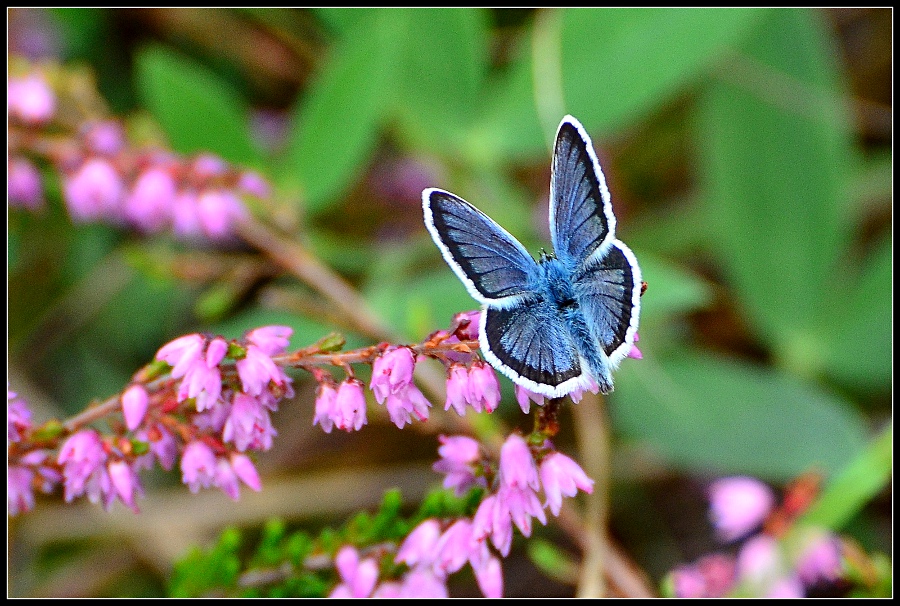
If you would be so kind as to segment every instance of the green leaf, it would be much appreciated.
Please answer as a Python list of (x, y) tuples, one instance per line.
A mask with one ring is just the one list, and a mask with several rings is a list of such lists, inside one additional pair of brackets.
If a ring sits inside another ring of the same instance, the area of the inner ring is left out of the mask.
[[(489, 105), (469, 139), (470, 153), (477, 158), (532, 159), (546, 152), (550, 133), (544, 132), (548, 126), (554, 128), (562, 116), (544, 116), (544, 131), (535, 104), (536, 91), (546, 89), (546, 81), (558, 81), (565, 111), (576, 116), (593, 135), (601, 137), (627, 126), (660, 106), (713, 65), (726, 49), (744, 38), (765, 14), (761, 9), (567, 9), (563, 11), (558, 43), (559, 65), (544, 60), (541, 73), (535, 76), (532, 48), (524, 42), (534, 35), (525, 30), (518, 58), (489, 96)], [(558, 27), (554, 19), (538, 20), (536, 27)], [(548, 46), (547, 36), (535, 36)], [(535, 77), (541, 78), (541, 87), (535, 86)]]
[(317, 17), (332, 31), (342, 35), (362, 22), (369, 21), (374, 18), (374, 14), (380, 9), (374, 8), (348, 8), (326, 7), (319, 7), (312, 10)]
[(816, 526), (838, 531), (860, 511), (862, 507), (888, 486), (891, 480), (893, 447), (891, 424), (870, 444), (829, 482), (820, 496), (797, 523), (802, 526)]
[(705, 183), (710, 237), (757, 332), (775, 346), (777, 354), (786, 365), (802, 371), (816, 367), (816, 344), (810, 342), (810, 334), (830, 290), (838, 256), (845, 250), (848, 235), (843, 190), (845, 168), (853, 163), (847, 120), (839, 102), (842, 94), (830, 34), (812, 10), (781, 10), (772, 12), (757, 36), (722, 66), (721, 79), (708, 87), (701, 103), (698, 137), (702, 151), (702, 178)]
[(831, 311), (819, 331), (819, 341), (824, 344), (822, 356), (827, 370), (830, 375), (848, 385), (886, 390), (890, 388), (893, 365), (892, 347), (893, 293), (893, 247), (890, 238), (885, 238), (870, 256), (860, 278), (851, 282), (850, 286), (834, 290), (827, 308)]
[(771, 480), (786, 480), (812, 468), (830, 472), (840, 468), (857, 455), (865, 443), (867, 429), (857, 413), (834, 395), (785, 374), (689, 352), (681, 352), (669, 357), (645, 356), (643, 361), (626, 361), (616, 375), (616, 390), (612, 399), (612, 414), (617, 430), (629, 438), (644, 441), (675, 464), (695, 471), (718, 474), (745, 473)]
[(438, 153), (449, 154), (464, 125), (473, 119), (472, 105), (479, 99), (487, 66), (487, 15), (483, 9), (459, 8), (422, 9), (407, 10), (406, 31), (402, 39), (406, 41), (398, 83), (397, 100), (408, 136)]
[(338, 196), (350, 187), (373, 151), (393, 90), (398, 51), (403, 46), (396, 43), (404, 30), (403, 11), (381, 9), (372, 16), (354, 24), (342, 39), (332, 48), (319, 73), (294, 110), (286, 157), (281, 167), (283, 180), (288, 189), (300, 188), (308, 212), (319, 212), (334, 204)]
[(415, 339), (423, 337), (437, 329), (448, 325), (455, 313), (479, 308), (479, 304), (473, 300), (455, 274), (447, 267), (442, 267), (433, 272), (406, 279), (374, 279), (366, 294), (366, 298), (377, 314), (384, 319), (386, 324), (394, 327), (410, 338)]
[(708, 283), (688, 270), (676, 266), (650, 254), (641, 252), (636, 254), (642, 274), (642, 280), (648, 282), (648, 288), (641, 300), (641, 325), (669, 320), (672, 316), (685, 313), (707, 305), (712, 302), (713, 292)]
[(563, 16), (561, 50), (564, 96), (568, 111), (578, 117), (592, 133), (607, 133), (617, 130), (657, 107), (719, 59), (723, 51), (747, 35), (764, 14), (764, 10), (752, 8), (690, 9), (676, 8), (632, 9), (568, 9)]
[(218, 154), (228, 161), (244, 164), (257, 165), (261, 163), (260, 153), (253, 145), (248, 126), (248, 108), (238, 93), (214, 73), (184, 56), (161, 46), (148, 46), (138, 54), (136, 64), (137, 87), (142, 100), (166, 133), (174, 150), (186, 154), (208, 151)]

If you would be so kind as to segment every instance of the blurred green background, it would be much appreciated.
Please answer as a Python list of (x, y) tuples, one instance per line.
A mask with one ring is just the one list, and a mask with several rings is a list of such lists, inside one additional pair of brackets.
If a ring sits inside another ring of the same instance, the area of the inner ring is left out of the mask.
[[(618, 217), (617, 236), (634, 249), (649, 287), (643, 299), (640, 334), (644, 360), (623, 362), (608, 402), (615, 437), (612, 531), (653, 578), (711, 547), (701, 483), (717, 475), (743, 473), (778, 484), (813, 468), (827, 475), (847, 464), (892, 415), (892, 14), (890, 9), (492, 9), (13, 9), (9, 14), (10, 53), (55, 59), (95, 74), (100, 91), (134, 134), (161, 136), (178, 152), (210, 151), (264, 173), (276, 185), (276, 202), (255, 214), (294, 236), (354, 284), (390, 326), (413, 342), (448, 324), (453, 314), (476, 306), (429, 239), (421, 219), (420, 190), (431, 185), (453, 191), (483, 209), (535, 253), (548, 246), (549, 145), (561, 116), (571, 112), (592, 135)], [(294, 347), (306, 346), (333, 329), (345, 331), (352, 346), (368, 343), (322, 309), (312, 293), (250, 249), (195, 250), (162, 238), (148, 240), (104, 226), (72, 226), (54, 196), (41, 216), (10, 212), (8, 242), (9, 367), (11, 384), (38, 406), (38, 419), (75, 413), (92, 399), (114, 394), (165, 340), (202, 329), (237, 337), (246, 328), (277, 322), (295, 326)], [(377, 501), (381, 491), (317, 509), (283, 504), (306, 477), (375, 468), (389, 472), (401, 469), (436, 485), (426, 469), (437, 448), (433, 438), (377, 424), (351, 436), (324, 436), (310, 430), (314, 385), (298, 374), (298, 397), (281, 407), (275, 450), (261, 457), (267, 506), (190, 497), (162, 475), (151, 482), (143, 519), (83, 509), (78, 525), (65, 522), (75, 508), (47, 505), (11, 524), (11, 594), (153, 595), (171, 558), (227, 523), (253, 524), (266, 514), (317, 520)], [(890, 550), (890, 494), (883, 494), (849, 524), (865, 547)], [(154, 525), (152, 501), (178, 506), (195, 524), (192, 532), (164, 533), (165, 515)], [(499, 412), (512, 424), (526, 424), (509, 396)], [(530, 593), (507, 572), (508, 595)], [(566, 587), (547, 582), (543, 595), (566, 595)]]

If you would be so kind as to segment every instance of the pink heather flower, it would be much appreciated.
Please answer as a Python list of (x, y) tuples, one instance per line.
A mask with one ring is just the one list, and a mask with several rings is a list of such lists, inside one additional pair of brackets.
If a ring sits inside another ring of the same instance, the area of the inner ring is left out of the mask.
[(235, 501), (239, 500), (239, 486), (238, 477), (227, 459), (221, 457), (216, 459), (216, 465), (214, 474), (213, 485), (220, 488), (228, 497)]
[(192, 493), (196, 493), (201, 487), (206, 488), (213, 485), (215, 479), (216, 463), (216, 457), (208, 445), (198, 441), (193, 441), (185, 447), (181, 460), (182, 482), (187, 484)]
[(574, 389), (569, 395), (573, 402), (577, 404), (582, 398), (585, 391), (588, 391), (596, 395), (599, 391), (599, 387), (594, 378), (588, 377), (588, 386)]
[(242, 452), (249, 448), (256, 450), (267, 450), (271, 448), (273, 436), (278, 434), (272, 426), (267, 408), (256, 398), (243, 393), (239, 393), (234, 396), (229, 416), (224, 427), (222, 437), (224, 441), (234, 443), (236, 448)]
[(210, 367), (206, 358), (198, 357), (186, 370), (178, 391), (178, 401), (182, 402), (190, 398), (195, 398), (197, 412), (202, 412), (213, 408), (219, 400), (222, 389), (222, 379), (220, 369), (215, 365)]
[(271, 186), (261, 175), (253, 171), (245, 171), (240, 174), (237, 185), (238, 189), (245, 193), (256, 196), (260, 198), (267, 198), (271, 193)]
[(54, 491), (57, 485), (61, 483), (63, 479), (62, 475), (55, 467), (47, 462), (52, 459), (51, 453), (46, 450), (32, 450), (24, 455), (19, 459), (19, 463), (23, 466), (27, 466), (36, 472), (36, 483), (41, 491), (48, 494)]
[(27, 76), (8, 79), (8, 115), (13, 116), (26, 123), (37, 124), (45, 123), (51, 119), (55, 111), (56, 103), (55, 95), (46, 81), (40, 74), (33, 73)]
[(441, 536), (440, 523), (435, 519), (429, 518), (419, 524), (406, 538), (401, 545), (395, 557), (395, 563), (405, 563), (411, 567), (419, 565), (428, 565), (433, 564), (438, 554), (435, 549)]
[(642, 353), (636, 344), (639, 340), (638, 333), (635, 333), (634, 343), (629, 351), (628, 356), (635, 359), (642, 359), (643, 357)]
[(143, 428), (136, 432), (136, 438), (148, 444), (150, 452), (137, 459), (136, 463), (142, 468), (151, 468), (153, 464), (153, 456), (157, 459), (161, 467), (168, 471), (172, 469), (176, 461), (178, 453), (178, 448), (174, 435), (163, 425), (158, 423), (149, 428)]
[(459, 571), (474, 554), (481, 544), (473, 539), (472, 524), (468, 519), (462, 518), (452, 524), (440, 537), (435, 547), (436, 557), (435, 565), (447, 575)]
[(353, 546), (345, 546), (340, 549), (335, 558), (335, 564), (342, 581), (332, 592), (329, 597), (336, 598), (363, 598), (370, 597), (376, 585), (379, 571), (376, 561), (371, 558), (366, 558), (360, 561), (359, 554)]
[(544, 406), (545, 399), (543, 395), (531, 392), (524, 387), (517, 384), (515, 386), (515, 393), (517, 401), (523, 413), (528, 414), (530, 411), (530, 404), (532, 401), (539, 406)]
[(17, 397), (17, 393), (8, 390), (8, 440), (12, 442), (17, 442), (21, 440), (26, 432), (30, 431), (32, 424), (32, 414), (24, 400)]
[(228, 342), (221, 337), (217, 337), (211, 340), (207, 347), (206, 356), (206, 363), (209, 368), (212, 368), (218, 366), (224, 358), (228, 350)]
[(763, 522), (774, 506), (774, 496), (772, 490), (765, 484), (753, 478), (740, 476), (719, 479), (709, 487), (710, 509), (710, 516), (720, 538), (724, 541), (732, 541), (745, 535)]
[(684, 565), (676, 568), (671, 574), (672, 590), (676, 598), (692, 598), (713, 597), (706, 595), (706, 585), (705, 580), (700, 570), (694, 566)]
[(206, 432), (221, 433), (224, 428), (231, 415), (232, 406), (231, 402), (226, 402), (220, 399), (217, 404), (193, 416), (192, 423), (197, 428)]
[(333, 384), (328, 381), (323, 381), (318, 385), (315, 403), (315, 413), (313, 421), (313, 425), (319, 424), (326, 433), (330, 433), (336, 420), (339, 416), (335, 406), (337, 392)]
[(27, 512), (34, 508), (35, 504), (35, 499), (33, 491), (33, 481), (35, 473), (32, 469), (23, 466), (9, 465), (7, 474), (8, 484), (8, 513), (13, 516), (23, 512)]
[(441, 458), (433, 464), (433, 470), (439, 473), (446, 474), (443, 483), (444, 488), (453, 488), (458, 497), (463, 495), (473, 486), (477, 484), (487, 485), (484, 476), (475, 476), (475, 465), (481, 458), (479, 443), (474, 439), (464, 436), (455, 436), (449, 437), (442, 435), (438, 437), (442, 445), (437, 449)]
[(403, 590), (400, 597), (411, 599), (418, 598), (428, 598), (447, 599), (449, 596), (449, 590), (447, 586), (447, 578), (434, 569), (417, 569), (406, 575)]
[(135, 492), (142, 492), (137, 474), (127, 462), (122, 460), (109, 462), (108, 469), (109, 476), (116, 493), (124, 504), (138, 514), (138, 510), (135, 500)]
[(737, 556), (737, 568), (740, 578), (755, 583), (771, 582), (782, 577), (785, 568), (781, 551), (776, 539), (767, 535), (761, 534), (748, 539), (742, 546)]
[(254, 396), (258, 396), (267, 389), (270, 381), (278, 385), (282, 385), (286, 382), (287, 378), (283, 372), (264, 351), (254, 345), (249, 345), (246, 350), (245, 358), (237, 361), (236, 366), (245, 393)]
[(449, 593), (446, 583), (446, 576), (431, 566), (416, 566), (404, 576), (398, 598), (448, 598)]
[(833, 582), (841, 578), (843, 569), (842, 565), (841, 544), (837, 536), (823, 531), (813, 531), (806, 540), (806, 544), (802, 550), (796, 564), (797, 575), (804, 585), (811, 586), (821, 582)]
[(679, 566), (672, 573), (672, 584), (675, 597), (684, 598), (713, 598), (725, 596), (734, 586), (736, 579), (736, 567), (734, 558), (723, 554), (713, 554), (702, 557), (696, 564)]
[(512, 485), (514, 486), (502, 486), (497, 494), (497, 503), (495, 507), (499, 509), (494, 515), (503, 515), (501, 511), (506, 510), (512, 521), (519, 529), (525, 537), (529, 537), (531, 533), (531, 517), (537, 518), (542, 525), (546, 525), (546, 517), (544, 511), (536, 494), (530, 487), (526, 486)]
[(121, 125), (115, 121), (103, 121), (91, 124), (87, 126), (84, 132), (84, 139), (87, 146), (90, 150), (98, 154), (110, 156), (118, 154), (125, 147), (125, 136)]
[(196, 176), (202, 179), (209, 179), (215, 177), (224, 175), (228, 170), (228, 164), (223, 160), (217, 156), (208, 153), (204, 153), (197, 156), (192, 163), (191, 170)]
[(473, 539), (480, 541), (490, 537), (493, 544), (504, 557), (509, 554), (512, 540), (512, 522), (509, 509), (500, 504), (499, 495), (491, 495), (483, 499), (477, 510), (473, 519), (472, 532)]
[(559, 516), (563, 496), (572, 497), (576, 495), (579, 488), (588, 494), (592, 493), (593, 482), (576, 462), (567, 456), (558, 452), (554, 452), (544, 458), (540, 466), (540, 477), (544, 492), (547, 499), (547, 504), (554, 516)]
[(372, 598), (393, 599), (401, 597), (402, 585), (400, 582), (394, 581), (386, 581), (378, 585), (371, 596)]
[(523, 438), (517, 434), (511, 434), (501, 447), (499, 467), (500, 471), (500, 482), (502, 486), (523, 488), (528, 487), (537, 490), (541, 487), (537, 469), (530, 449)]
[(197, 215), (202, 232), (209, 237), (215, 239), (223, 239), (230, 236), (235, 223), (245, 218), (247, 213), (241, 201), (232, 192), (225, 190), (207, 190), (200, 194), (196, 202)]
[(789, 576), (776, 580), (765, 594), (764, 598), (785, 599), (805, 598), (805, 593), (804, 588), (800, 580), (793, 576)]
[(411, 423), (411, 419), (414, 415), (421, 422), (428, 418), (430, 404), (421, 392), (414, 384), (410, 383), (397, 392), (388, 394), (385, 404), (392, 422), (401, 429), (407, 424)]
[(289, 339), (293, 332), (292, 327), (273, 325), (257, 328), (249, 332), (246, 337), (247, 341), (257, 347), (264, 353), (271, 356), (284, 353), (289, 344)]
[(200, 220), (198, 204), (198, 196), (196, 192), (192, 190), (186, 190), (178, 193), (175, 198), (172, 211), (172, 223), (174, 233), (178, 236), (187, 238), (202, 235), (202, 230)]
[(489, 556), (477, 565), (473, 563), (473, 569), (478, 586), (486, 598), (503, 598), (503, 579), (501, 561), (496, 556)]
[(461, 339), (470, 340), (479, 340), (479, 335), (480, 317), (482, 312), (479, 310), (472, 310), (474, 311), (462, 312), (454, 316), (454, 321), (459, 323), (464, 319), (469, 321), (468, 325), (464, 328), (461, 327), (457, 329), (457, 334)]
[(449, 410), (451, 405), (460, 416), (464, 416), (466, 403), (471, 399), (469, 393), (469, 372), (464, 366), (457, 364), (452, 364), (449, 370), (446, 387), (447, 397), (445, 405), (445, 410)]
[(170, 375), (174, 378), (183, 377), (191, 366), (196, 362), (202, 360), (203, 350), (205, 339), (200, 335), (196, 333), (180, 337), (164, 345), (157, 353), (155, 358), (166, 362), (173, 367)]
[(144, 386), (140, 384), (133, 384), (125, 390), (121, 397), (122, 408), (126, 426), (129, 431), (134, 431), (141, 425), (147, 410), (149, 401), (147, 392)]
[(356, 379), (347, 379), (339, 385), (334, 404), (335, 416), (334, 421), (337, 428), (345, 431), (358, 430), (367, 423), (366, 414), (366, 402), (362, 382)]
[(43, 200), (43, 187), (40, 173), (33, 163), (22, 157), (10, 157), (8, 161), (8, 206), (21, 207), (31, 210), (36, 210), (42, 206)]
[(262, 487), (259, 475), (251, 459), (246, 455), (239, 453), (231, 453), (230, 458), (231, 466), (238, 478), (254, 491), (259, 492)]
[(64, 492), (66, 502), (70, 502), (74, 498), (88, 491), (90, 496), (96, 497), (96, 492), (93, 487), (88, 485), (91, 480), (100, 481), (106, 473), (103, 465), (106, 461), (107, 456), (100, 438), (96, 431), (89, 429), (78, 431), (70, 437), (63, 443), (56, 461), (63, 466)]
[(500, 388), (495, 374), (493, 368), (477, 360), (471, 367), (469, 374), (469, 390), (470, 402), (477, 412), (481, 412), (482, 407), (489, 413), (493, 412), (499, 404), (501, 397)]
[(143, 172), (137, 179), (130, 193), (126, 196), (124, 204), (124, 213), (126, 218), (139, 229), (149, 232), (160, 231), (170, 220), (176, 194), (176, 182), (170, 172), (160, 167), (151, 167)]
[(409, 347), (397, 347), (386, 352), (373, 362), (373, 371), (370, 387), (380, 404), (384, 404), (389, 395), (397, 394), (412, 384), (413, 372), (415, 365), (415, 355)]
[(64, 179), (64, 197), (70, 214), (75, 221), (92, 221), (117, 216), (124, 191), (122, 179), (111, 163), (104, 159), (95, 157), (88, 160), (71, 175)]

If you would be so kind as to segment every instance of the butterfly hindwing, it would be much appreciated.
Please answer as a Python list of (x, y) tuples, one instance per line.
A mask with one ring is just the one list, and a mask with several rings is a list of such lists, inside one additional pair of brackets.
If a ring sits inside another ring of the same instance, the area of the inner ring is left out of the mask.
[(560, 397), (575, 388), (584, 385), (586, 380), (579, 352), (565, 324), (554, 307), (543, 298), (532, 296), (519, 301), (514, 305), (504, 309), (488, 307), (482, 312), (480, 336), (482, 352), (491, 364), (516, 382), (535, 392), (551, 397)]
[(495, 303), (503, 306), (511, 302), (502, 300), (531, 292), (539, 271), (537, 264), (518, 241), (485, 214), (461, 198), (448, 192), (432, 188), (423, 191), (423, 205), (426, 225), (447, 262), (467, 287), (473, 297), (483, 303)]
[(558, 129), (551, 168), (550, 207), (550, 229), (555, 255), (572, 270), (585, 261), (599, 249), (601, 255), (614, 237), (616, 220), (614, 216), (606, 183), (590, 139), (581, 124), (571, 116), (565, 116)]
[(613, 369), (630, 352), (638, 326), (640, 307), (641, 273), (633, 253), (624, 243), (614, 239), (603, 256), (587, 264), (573, 275), (573, 286), (579, 306), (591, 333), (596, 338)]

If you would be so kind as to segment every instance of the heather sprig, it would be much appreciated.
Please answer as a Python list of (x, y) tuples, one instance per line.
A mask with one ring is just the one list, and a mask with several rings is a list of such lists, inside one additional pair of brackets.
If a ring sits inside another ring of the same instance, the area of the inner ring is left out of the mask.
[(60, 179), (63, 202), (74, 222), (101, 222), (132, 229), (145, 234), (167, 231), (182, 239), (221, 241), (233, 237), (236, 224), (250, 216), (244, 201), (245, 196), (268, 197), (271, 191), (269, 183), (256, 172), (238, 168), (209, 152), (184, 157), (157, 145), (134, 144), (129, 140), (125, 124), (108, 116), (103, 103), (92, 87), (78, 80), (82, 75), (69, 73), (55, 66), (15, 62), (8, 80), (9, 183), (8, 190), (9, 205), (34, 210), (42, 206), (44, 188), (39, 165)]
[[(386, 343), (350, 351), (338, 351), (343, 340), (331, 335), (308, 347), (288, 352), (292, 328), (270, 325), (249, 331), (241, 340), (196, 333), (174, 339), (159, 349), (154, 361), (138, 371), (124, 391), (64, 422), (52, 420), (35, 427), (28, 405), (11, 390), (8, 395), (9, 477), (9, 510), (12, 515), (34, 508), (34, 489), (49, 493), (62, 484), (66, 502), (84, 495), (108, 509), (117, 499), (137, 512), (137, 497), (144, 495), (138, 472), (158, 464), (168, 471), (178, 464), (184, 482), (193, 492), (214, 486), (237, 500), (241, 483), (258, 492), (261, 481), (248, 454), (270, 449), (277, 432), (270, 419), (283, 399), (293, 397), (293, 380), (286, 370), (293, 368), (309, 371), (319, 383), (318, 396), (309, 418), (328, 432), (333, 428), (358, 432), (367, 422), (365, 384), (354, 376), (354, 365), (373, 366), (371, 389), (376, 400), (385, 405), (390, 419), (401, 428), (413, 418), (427, 420), (430, 404), (412, 381), (417, 357), (432, 357), (453, 366), (448, 356), (452, 351), (471, 356), (475, 342), (460, 340), (455, 333), (469, 324), (461, 315), (447, 331), (437, 331), (422, 343), (395, 347)], [(338, 385), (328, 368), (338, 369), (347, 375)], [(100, 419), (107, 420), (108, 431), (96, 428)]]

